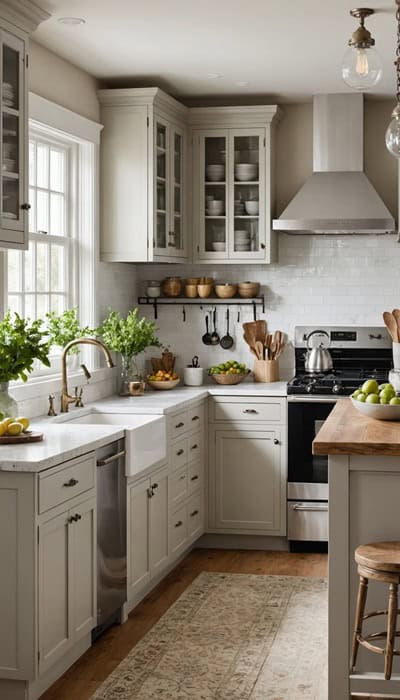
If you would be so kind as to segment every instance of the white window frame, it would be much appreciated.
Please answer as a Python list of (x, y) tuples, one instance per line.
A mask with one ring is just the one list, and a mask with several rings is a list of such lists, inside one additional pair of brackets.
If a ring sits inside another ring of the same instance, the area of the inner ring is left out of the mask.
[[(99, 258), (99, 148), (102, 125), (92, 121), (33, 93), (29, 93), (29, 126), (35, 131), (44, 131), (64, 141), (70, 139), (76, 146), (76, 181), (77, 185), (76, 198), (78, 204), (75, 224), (79, 240), (79, 265), (77, 270), (79, 295), (77, 302), (80, 312), (80, 323), (94, 327), (99, 323), (96, 294)], [(38, 384), (43, 386), (43, 390), (52, 391), (59, 389), (59, 372), (43, 375), (31, 376), (28, 385), (18, 382), (13, 383), (13, 394), (17, 400), (27, 399), (38, 395)], [(83, 352), (83, 361), (87, 362), (95, 372), (92, 376), (94, 381), (104, 376), (104, 370), (99, 368), (99, 356), (90, 347)], [(0, 297), (0, 313), (4, 314), (7, 298), (7, 256), (3, 255), (0, 264), (0, 274), (3, 278)], [(77, 379), (82, 380), (81, 370), (70, 375), (70, 381)]]

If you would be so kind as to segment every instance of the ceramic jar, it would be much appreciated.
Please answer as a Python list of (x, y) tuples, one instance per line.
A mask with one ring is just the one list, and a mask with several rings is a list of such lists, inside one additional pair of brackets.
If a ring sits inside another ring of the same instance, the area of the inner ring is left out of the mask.
[(163, 280), (162, 285), (162, 291), (165, 296), (170, 297), (177, 297), (181, 294), (182, 286), (182, 282), (180, 277), (168, 277)]

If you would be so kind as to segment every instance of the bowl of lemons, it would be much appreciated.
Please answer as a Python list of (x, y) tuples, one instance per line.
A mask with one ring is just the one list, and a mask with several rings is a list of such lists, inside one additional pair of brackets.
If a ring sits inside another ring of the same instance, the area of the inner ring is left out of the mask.
[(371, 378), (366, 380), (350, 397), (353, 405), (360, 413), (374, 419), (380, 420), (395, 421), (400, 420), (400, 396), (396, 395), (395, 390), (391, 383), (384, 383), (379, 385), (375, 379)]

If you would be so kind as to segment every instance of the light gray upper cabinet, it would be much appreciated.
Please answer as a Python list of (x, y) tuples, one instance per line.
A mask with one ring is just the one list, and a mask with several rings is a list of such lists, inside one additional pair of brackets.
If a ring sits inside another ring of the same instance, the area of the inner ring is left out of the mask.
[(0, 95), (0, 157), (1, 161), (0, 178), (0, 248), (26, 249), (28, 245), (29, 217), (28, 188), (28, 97), (29, 35), (39, 23), (50, 16), (28, 0), (16, 0), (8, 5), (0, 1), (0, 83), (2, 87)]
[(99, 90), (99, 97), (102, 107), (102, 121), (104, 125), (101, 147), (101, 257), (105, 262), (181, 262), (187, 258), (187, 216), (186, 197), (187, 167), (186, 108), (158, 88), (141, 89)]

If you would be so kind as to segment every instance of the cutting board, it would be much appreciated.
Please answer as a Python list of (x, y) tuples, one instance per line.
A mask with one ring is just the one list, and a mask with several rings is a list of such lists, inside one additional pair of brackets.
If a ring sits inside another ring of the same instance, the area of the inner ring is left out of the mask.
[(42, 441), (44, 437), (43, 433), (31, 431), (26, 431), (26, 432), (16, 436), (9, 435), (5, 435), (0, 437), (0, 444), (22, 444)]

